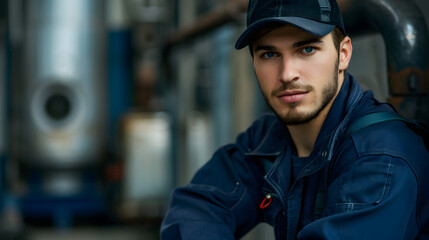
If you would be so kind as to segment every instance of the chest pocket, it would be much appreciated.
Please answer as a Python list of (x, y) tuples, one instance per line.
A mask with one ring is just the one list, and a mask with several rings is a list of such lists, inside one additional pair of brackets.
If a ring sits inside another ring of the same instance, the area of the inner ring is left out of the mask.
[(379, 157), (376, 161), (371, 161), (370, 159), (352, 168), (334, 181), (331, 185), (329, 189), (328, 195), (333, 197), (328, 199), (326, 211), (330, 214), (341, 212), (350, 212), (350, 211), (362, 209), (370, 205), (374, 205), (380, 203), (389, 193), (393, 171), (393, 165), (390, 160), (382, 161), (381, 162)]

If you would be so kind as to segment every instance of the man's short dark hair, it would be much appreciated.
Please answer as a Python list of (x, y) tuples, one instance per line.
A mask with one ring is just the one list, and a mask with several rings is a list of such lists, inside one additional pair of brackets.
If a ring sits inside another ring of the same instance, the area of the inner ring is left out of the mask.
[(342, 31), (340, 28), (336, 27), (331, 33), (332, 33), (332, 36), (335, 48), (336, 48), (338, 53), (339, 53), (340, 45), (342, 41), (345, 37), (346, 36)]

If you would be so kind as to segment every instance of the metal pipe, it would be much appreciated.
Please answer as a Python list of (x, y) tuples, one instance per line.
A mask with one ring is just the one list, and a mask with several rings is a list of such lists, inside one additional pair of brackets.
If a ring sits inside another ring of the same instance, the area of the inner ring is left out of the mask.
[(338, 2), (343, 13), (346, 30), (352, 34), (359, 34), (371, 32), (379, 32), (383, 37), (386, 47), (388, 70), (389, 89), (392, 96), (415, 96), (429, 93), (429, 34), (423, 14), (414, 1), (398, 0), (369, 0), (365, 1), (357, 0), (346, 0)]
[(193, 25), (187, 26), (174, 32), (167, 37), (167, 40), (165, 45), (165, 49), (169, 49), (175, 45), (177, 45), (192, 39), (196, 37), (219, 27), (229, 22), (236, 20), (238, 15), (245, 12), (248, 4), (248, 0), (235, 0), (229, 2), (221, 7), (214, 10), (198, 18)]

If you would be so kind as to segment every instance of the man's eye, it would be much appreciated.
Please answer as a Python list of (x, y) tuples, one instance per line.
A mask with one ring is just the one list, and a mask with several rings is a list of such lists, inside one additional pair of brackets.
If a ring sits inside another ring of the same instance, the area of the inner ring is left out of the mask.
[(272, 58), (276, 56), (277, 55), (273, 52), (267, 52), (263, 53), (262, 57), (265, 58)]
[(303, 50), (302, 51), (307, 54), (313, 53), (315, 50), (315, 48), (313, 47), (309, 47), (311, 46), (303, 48)]

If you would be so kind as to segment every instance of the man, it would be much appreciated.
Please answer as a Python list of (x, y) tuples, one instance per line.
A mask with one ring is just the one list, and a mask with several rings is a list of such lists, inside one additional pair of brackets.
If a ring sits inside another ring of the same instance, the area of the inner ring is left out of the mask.
[(236, 139), (236, 143), (221, 147), (206, 165), (200, 169), (188, 185), (174, 192), (171, 205), (161, 229), (161, 239), (233, 239), (240, 238), (260, 222), (266, 222), (274, 227), (276, 239), (407, 239), (424, 238), (424, 227), (429, 217), (428, 190), (429, 158), (422, 139), (401, 122), (395, 121), (372, 125), (347, 135), (346, 131), (353, 122), (370, 113), (379, 112), (394, 112), (390, 105), (381, 103), (374, 99), (371, 92), (363, 92), (357, 82), (346, 72), (352, 53), (351, 39), (346, 35), (340, 12), (335, 0), (250, 0), (247, 19), (249, 25), (236, 42), (237, 49), (249, 46), (256, 75), (266, 101), (275, 114), (262, 117)]

